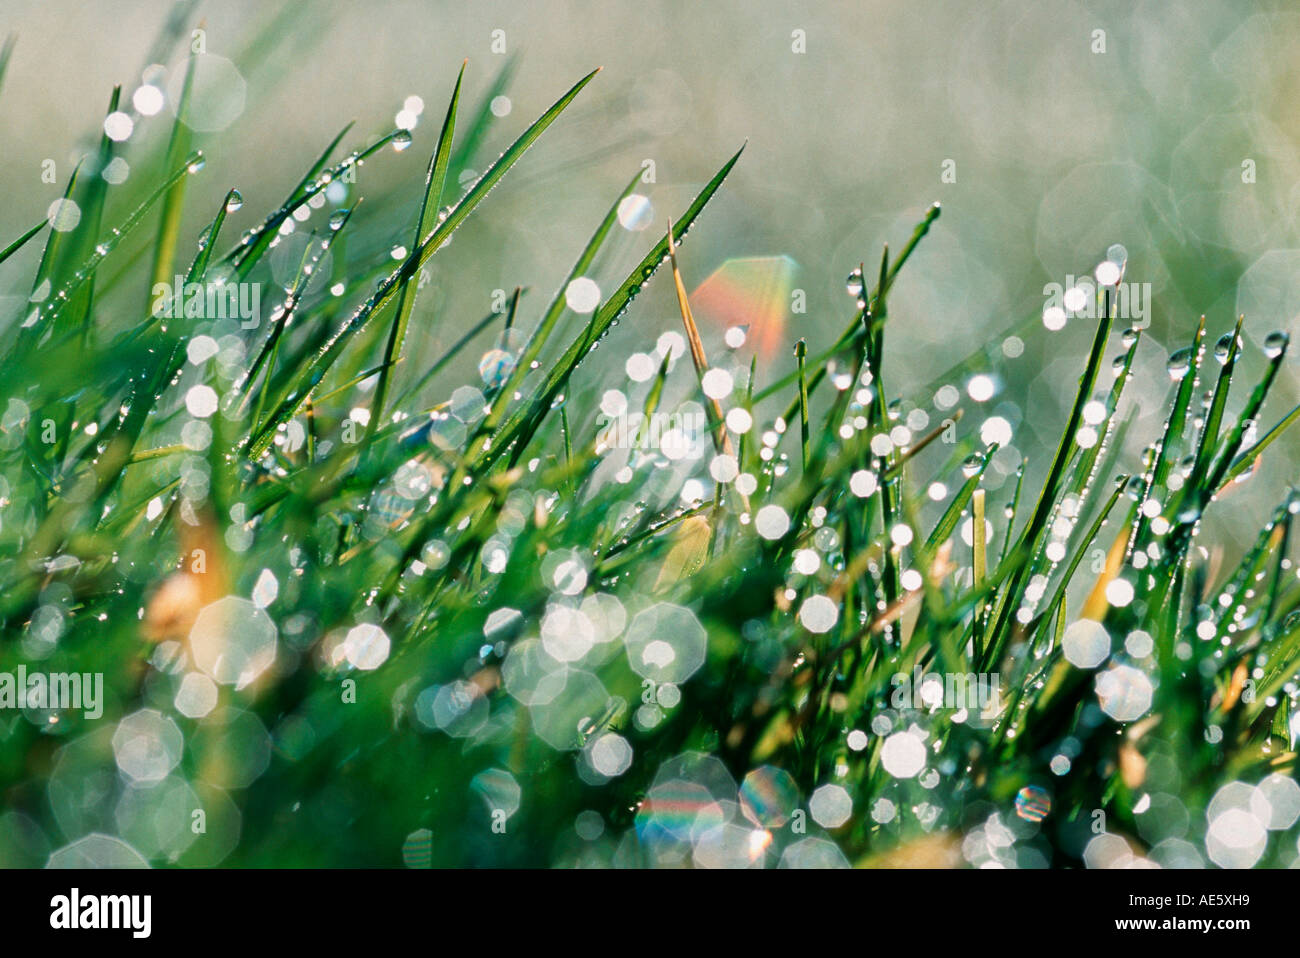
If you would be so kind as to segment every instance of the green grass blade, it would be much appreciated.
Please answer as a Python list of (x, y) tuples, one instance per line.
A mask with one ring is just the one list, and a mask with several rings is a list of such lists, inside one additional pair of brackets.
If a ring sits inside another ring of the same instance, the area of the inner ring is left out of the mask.
[[(182, 178), (168, 192), (164, 200), (154, 247), (154, 255), (151, 273), (151, 285), (172, 283), (175, 258), (184, 206), (186, 179)], [(193, 79), (198, 57), (192, 55), (187, 61), (185, 76), (170, 136), (164, 168), (175, 169), (183, 157), (191, 153), (192, 133), (186, 121), (192, 93)]]
[(44, 227), (48, 225), (49, 220), (42, 220), (36, 224), (2, 250), (0, 253), (0, 263), (2, 263), (24, 246), (30, 240), (36, 236)]
[(484, 430), (493, 429), (500, 423), (508, 403), (517, 391), (548, 341), (566, 306), (565, 291), (570, 283), (587, 272), (617, 219), (619, 205), (632, 191), (642, 176), (639, 170), (620, 193), (570, 271), (564, 283), (557, 291), (539, 322), (527, 340), (505, 386), (494, 400), (493, 407), (484, 424)]
[(276, 426), (290, 418), (304, 399), (322, 378), (351, 338), (365, 328), (371, 318), (394, 298), (402, 282), (417, 273), (522, 155), (559, 116), (596, 74), (598, 69), (584, 77), (532, 124), (494, 163), (401, 265), (382, 282), (379, 288), (324, 345), (300, 377), (290, 399), (283, 402), (260, 431), (249, 438), (249, 449), (256, 454), (266, 448)]
[[(570, 344), (528, 402), (515, 409), (499, 430), (483, 464), (496, 458), (506, 449), (515, 444), (514, 457), (516, 461), (547, 408), (591, 346), (603, 336), (654, 274), (669, 253), (669, 238), (666, 234), (628, 275), (618, 288), (595, 313), (584, 331)], [(680, 217), (675, 220), (675, 239), (680, 242), (732, 169), (743, 151), (742, 146), (708, 182)]]
[[(414, 239), (416, 244), (424, 234), (426, 225), (436, 221), (444, 192), (455, 129), (456, 116), (465, 69), (464, 62), (459, 72), (435, 150), (430, 159), (426, 179), (425, 192), (418, 216)], [(412, 276), (405, 276), (400, 285), (397, 307), (384, 352), (384, 364), (375, 390), (366, 440), (367, 445), (371, 441), (382, 417), (393, 368), (400, 357), (407, 326), (414, 307), (418, 286), (411, 283)]]

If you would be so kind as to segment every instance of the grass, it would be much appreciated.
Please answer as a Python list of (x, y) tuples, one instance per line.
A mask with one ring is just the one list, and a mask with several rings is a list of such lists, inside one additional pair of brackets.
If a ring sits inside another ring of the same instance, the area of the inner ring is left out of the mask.
[[(1298, 494), (1288, 493), (1235, 566), (1200, 535), (1203, 515), (1255, 470), (1282, 469), (1268, 449), (1300, 408), (1257, 430), (1287, 343), (1271, 339), (1264, 374), (1235, 413), (1242, 327), (1209, 348), (1203, 319), (1174, 370), (1168, 419), (1138, 464), (1120, 461), (1132, 410), (1123, 400), (1142, 332), (1116, 330), (1108, 295), (1041, 489), (1020, 468), (1009, 497), (983, 484), (998, 443), (981, 440), (975, 400), (941, 411), (901, 361), (885, 364), (891, 286), (940, 212), (931, 208), (901, 250), (853, 273), (843, 333), (827, 344), (798, 342), (795, 371), (770, 382), (741, 346), (710, 357), (691, 311), (688, 277), (703, 270), (680, 245), (742, 155), (730, 156), (624, 278), (609, 284), (596, 266), (640, 175), (619, 192), (556, 293), (541, 310), (522, 288), (421, 370), (408, 349), (451, 319), (421, 305), (420, 276), (458, 229), (597, 75), (586, 74), (461, 190), (491, 121), (485, 100), (461, 127), (461, 67), (415, 209), (369, 214), (356, 192), (319, 204), (361, 164), (411, 142), (397, 130), (339, 158), (347, 127), (260, 225), (236, 239), (223, 229), (243, 198), (226, 191), (196, 246), (179, 229), (204, 161), (179, 121), (161, 159), (169, 175), (128, 213), (99, 174), (123, 148), (105, 136), (66, 187), (82, 216), (72, 231), (37, 224), (4, 247), (0, 261), (31, 262), (32, 302), (5, 320), (0, 533), (1, 670), (103, 672), (107, 699), (101, 719), (72, 710), (0, 713), (0, 786), (10, 838), (0, 844), (5, 864), (43, 864), (50, 852), (95, 833), (119, 836), (155, 865), (944, 864), (1093, 865), (1131, 860), (1285, 865), (1294, 859), (1292, 742), (1300, 656), (1300, 586), (1289, 554)], [(631, 413), (702, 412), (698, 459), (677, 460), (663, 447), (611, 448), (583, 362), (598, 348), (654, 351), (635, 297), (666, 270), (681, 314), (681, 356), (660, 349), (652, 376), (619, 387)], [(102, 309), (131, 282), (166, 282), (176, 263), (189, 283), (263, 284), (260, 324)], [(1000, 709), (900, 706), (900, 676), (998, 674)], [(292, 223), (313, 239), (283, 297), (267, 279), (268, 258)], [(405, 246), (398, 261), (346, 247), (364, 227)], [(565, 292), (594, 274), (609, 293), (580, 315)], [(334, 253), (329, 290), (311, 285), (325, 252)], [(489, 329), (502, 347), (469, 373)], [(896, 399), (918, 397), (923, 421), (907, 422)], [(268, 623), (277, 637), (274, 661), (257, 656)], [(709, 371), (726, 370), (731, 388), (710, 387)]]

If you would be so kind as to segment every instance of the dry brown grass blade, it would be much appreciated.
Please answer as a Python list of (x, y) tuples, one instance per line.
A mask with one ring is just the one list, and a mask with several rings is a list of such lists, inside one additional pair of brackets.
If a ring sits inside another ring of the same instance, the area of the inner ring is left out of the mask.
[(1121, 528), (1107, 555), (1104, 568), (1084, 603), (1080, 612), (1080, 618), (1091, 619), (1099, 622), (1103, 620), (1109, 607), (1109, 602), (1106, 596), (1106, 590), (1111, 581), (1115, 579), (1123, 565), (1129, 534), (1128, 528)]
[[(701, 338), (691, 310), (676, 256), (676, 242), (671, 219), (668, 224), (668, 248), (673, 278), (680, 312), (682, 317), (693, 363), (702, 387), (702, 380), (709, 367)], [(721, 454), (737, 458), (725, 424), (725, 417), (719, 401), (705, 395), (705, 400), (711, 408), (716, 428), (713, 438), (716, 450)], [(740, 493), (746, 511), (750, 508), (748, 497)]]

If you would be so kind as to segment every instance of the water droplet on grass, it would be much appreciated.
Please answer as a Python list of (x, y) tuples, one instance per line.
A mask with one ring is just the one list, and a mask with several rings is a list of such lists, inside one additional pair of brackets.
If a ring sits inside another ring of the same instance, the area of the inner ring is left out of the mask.
[(1233, 350), (1233, 341), (1234, 337), (1232, 333), (1225, 333), (1217, 342), (1214, 348), (1214, 355), (1216, 360), (1221, 364), (1226, 364)]
[(1170, 378), (1174, 381), (1181, 381), (1191, 368), (1192, 349), (1188, 346), (1171, 353), (1167, 361), (1166, 368)]

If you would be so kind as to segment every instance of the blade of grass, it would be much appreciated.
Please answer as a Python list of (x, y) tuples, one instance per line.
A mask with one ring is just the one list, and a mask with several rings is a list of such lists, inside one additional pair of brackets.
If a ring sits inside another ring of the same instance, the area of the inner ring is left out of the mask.
[[(528, 402), (517, 408), (505, 421), (480, 466), (496, 459), (507, 449), (514, 447), (513, 461), (517, 461), (538, 426), (549, 405), (594, 343), (600, 339), (653, 275), (668, 255), (670, 243), (666, 233), (593, 316), (585, 330), (570, 344)], [(676, 221), (678, 229), (675, 241), (679, 243), (731, 170), (744, 150), (742, 146), (706, 184), (687, 209)]]
[(475, 183), (469, 191), (433, 229), (429, 235), (406, 259), (327, 341), (299, 377), (296, 384), (259, 432), (250, 434), (245, 446), (252, 455), (259, 455), (269, 443), (277, 426), (293, 416), (303, 400), (320, 381), (351, 337), (365, 328), (372, 316), (393, 299), (403, 279), (415, 275), (522, 155), (555, 120), (599, 71), (597, 69), (584, 77), (537, 119), (494, 163)]
[[(429, 161), (423, 201), (420, 207), (413, 243), (419, 243), (427, 225), (436, 222), (444, 191), (455, 128), (456, 117), (467, 60), (462, 65), (457, 77), (436, 148)], [(381, 420), (393, 369), (400, 357), (407, 326), (414, 307), (418, 285), (412, 286), (410, 276), (405, 276), (400, 283), (397, 305), (384, 353), (383, 364), (375, 390), (365, 444), (369, 445)]]
[[(166, 284), (172, 281), (175, 256), (184, 207), (186, 180), (182, 177), (168, 192), (164, 200), (155, 242), (150, 288), (158, 284)], [(164, 169), (175, 169), (182, 158), (191, 152), (192, 134), (187, 122), (195, 71), (198, 57), (192, 56), (187, 59), (186, 71), (166, 154)]]

